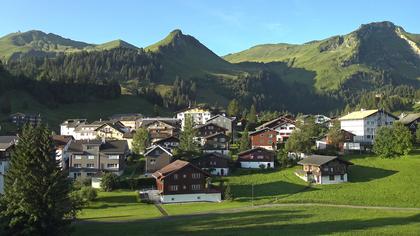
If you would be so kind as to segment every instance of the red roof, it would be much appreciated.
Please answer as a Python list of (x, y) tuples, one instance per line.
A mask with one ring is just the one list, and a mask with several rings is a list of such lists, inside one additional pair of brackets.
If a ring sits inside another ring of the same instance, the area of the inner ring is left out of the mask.
[(181, 160), (177, 160), (171, 163), (159, 170), (152, 174), (152, 176), (158, 179), (161, 179), (166, 177), (177, 171), (182, 169), (187, 166), (190, 165), (194, 168), (198, 170), (208, 176), (210, 176), (211, 175), (197, 167), (186, 161)]

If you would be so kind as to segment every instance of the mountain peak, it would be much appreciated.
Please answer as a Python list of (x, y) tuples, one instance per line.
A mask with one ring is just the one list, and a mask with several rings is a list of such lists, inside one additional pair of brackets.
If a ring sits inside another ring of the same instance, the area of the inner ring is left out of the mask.
[(192, 36), (183, 34), (181, 30), (179, 29), (174, 29), (176, 30), (171, 31), (165, 38), (154, 44), (147, 47), (146, 46), (146, 50), (153, 51), (159, 51), (160, 49), (169, 47), (176, 48), (182, 45), (194, 45), (198, 47), (203, 46), (199, 41)]

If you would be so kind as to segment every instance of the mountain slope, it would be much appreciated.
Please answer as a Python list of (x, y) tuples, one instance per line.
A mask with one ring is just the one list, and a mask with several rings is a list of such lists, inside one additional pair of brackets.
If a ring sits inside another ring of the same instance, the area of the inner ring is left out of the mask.
[(23, 33), (19, 32), (10, 34), (0, 38), (0, 60), (5, 61), (18, 59), (26, 56), (45, 57), (54, 57), (63, 53), (70, 53), (83, 51), (102, 50), (109, 50), (115, 48), (128, 48), (137, 50), (137, 47), (122, 40), (116, 40), (97, 45), (68, 39), (55, 34), (49, 33), (48, 34), (37, 30), (31, 30)]
[(291, 67), (302, 68), (316, 73), (315, 82), (316, 88), (320, 90), (335, 90), (339, 88), (350, 79), (358, 81), (363, 80), (373, 81), (382, 80), (391, 80), (395, 82), (406, 83), (413, 83), (420, 78), (420, 62), (419, 35), (411, 34), (404, 31), (404, 29), (389, 22), (380, 22), (363, 25), (355, 31), (343, 36), (336, 36), (323, 40), (310, 42), (302, 45), (276, 44), (260, 45), (238, 53), (226, 55), (224, 59), (233, 63), (248, 61), (261, 62), (268, 62), (279, 61), (288, 63)]
[(145, 48), (145, 50), (160, 54), (165, 73), (164, 72), (165, 79), (173, 80), (177, 76), (187, 78), (196, 77), (200, 77), (208, 75), (216, 75), (224, 77), (234, 76), (238, 73), (236, 65), (233, 65), (218, 56), (192, 36), (183, 34), (180, 30), (175, 30), (162, 40)]

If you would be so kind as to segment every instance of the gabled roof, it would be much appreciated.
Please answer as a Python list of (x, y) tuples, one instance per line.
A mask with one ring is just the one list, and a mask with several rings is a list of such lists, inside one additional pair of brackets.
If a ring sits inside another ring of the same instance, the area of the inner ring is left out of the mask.
[(126, 133), (124, 129), (125, 127), (121, 122), (117, 121), (118, 122), (108, 122), (104, 124), (103, 124), (94, 130), (97, 131), (101, 129), (105, 126), (109, 126), (122, 134)]
[(257, 130), (249, 133), (249, 135), (253, 135), (264, 132), (269, 131), (277, 132), (269, 128), (262, 128), (264, 129)]
[(208, 120), (207, 121), (206, 123), (210, 122), (210, 121), (215, 119), (219, 117), (231, 120), (232, 121), (233, 121), (237, 118), (228, 117), (220, 114), (213, 116)]
[(161, 139), (158, 140), (153, 142), (155, 144), (160, 143), (173, 139), (177, 140), (178, 142), (180, 141), (178, 137), (172, 136), (169, 137)]
[(266, 152), (268, 152), (274, 154), (275, 152), (261, 147), (257, 147), (252, 149), (246, 150), (244, 151), (239, 153), (238, 156), (247, 154), (253, 152), (260, 150)]
[(411, 123), (420, 118), (420, 113), (414, 113), (412, 114), (408, 114), (399, 120), (402, 124), (406, 125)]
[(195, 129), (199, 129), (207, 126), (215, 126), (226, 131), (227, 131), (227, 129), (218, 125), (214, 123), (204, 123), (206, 124), (201, 124), (194, 127)]
[(156, 149), (160, 149), (167, 153), (168, 155), (173, 156), (173, 154), (161, 146), (160, 145), (157, 145), (150, 147), (144, 155), (145, 156), (149, 155), (152, 152)]
[(146, 127), (156, 122), (161, 122), (167, 125), (171, 126), (175, 128), (179, 126), (180, 126), (180, 120), (173, 118), (162, 118), (158, 117), (160, 118), (146, 118), (141, 120), (141, 127)]
[(205, 174), (206, 176), (210, 176), (210, 174), (195, 166), (188, 162), (180, 160), (177, 160), (171, 163), (159, 170), (151, 175), (157, 179), (162, 179), (184, 168), (188, 166), (190, 166), (194, 168), (198, 171)]
[(224, 135), (222, 136), (228, 137), (225, 133), (221, 132), (217, 132), (219, 133), (216, 133), (203, 137), (204, 139), (208, 139), (219, 136), (220, 135)]
[(345, 163), (349, 165), (350, 165), (354, 164), (348, 161), (343, 159), (342, 159), (337, 156), (332, 156), (316, 155), (312, 155), (298, 162), (298, 164), (302, 165), (306, 165), (321, 166), (332, 161), (337, 160), (338, 160)]
[(70, 145), (68, 151), (70, 152), (79, 153), (83, 153), (83, 145), (92, 145), (99, 146), (100, 152), (105, 153), (109, 153), (122, 154), (127, 152), (128, 146), (127, 141), (125, 140), (109, 140), (104, 143), (103, 144), (101, 140), (74, 140)]
[(66, 145), (72, 140), (74, 139), (73, 136), (67, 135), (52, 135), (52, 139), (56, 147), (62, 147)]
[(18, 138), (17, 136), (0, 136), (0, 151), (4, 151), (9, 148), (16, 143), (16, 142)]
[(194, 156), (193, 161), (196, 160), (209, 157), (212, 156), (214, 156), (218, 158), (222, 158), (224, 159), (231, 160), (231, 158), (230, 157), (219, 153), (213, 152), (211, 153), (205, 153), (197, 157), (195, 157)]
[(266, 122), (261, 125), (257, 127), (256, 126), (256, 130), (262, 129), (268, 127), (268, 128), (272, 128), (277, 127), (283, 124), (288, 123), (295, 124), (296, 122), (294, 120), (284, 116), (281, 116), (277, 118), (270, 121)]
[[(373, 110), (364, 110), (356, 111), (346, 115), (339, 118), (339, 120), (356, 120), (363, 119), (375, 114), (382, 110), (375, 109)], [(392, 117), (396, 119), (398, 119), (399, 118), (395, 116), (390, 113), (383, 111), (383, 112)]]

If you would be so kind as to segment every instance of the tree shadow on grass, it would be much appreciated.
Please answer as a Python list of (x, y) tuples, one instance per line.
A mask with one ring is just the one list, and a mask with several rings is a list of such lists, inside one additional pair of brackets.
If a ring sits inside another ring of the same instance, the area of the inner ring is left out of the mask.
[(379, 179), (388, 177), (397, 173), (399, 172), (397, 171), (378, 168), (365, 166), (358, 165), (354, 165), (349, 168), (349, 182), (357, 183), (358, 182), (367, 182)]
[(140, 232), (145, 235), (219, 235), (217, 236), (247, 235), (322, 235), (338, 233), (362, 233), (356, 230), (366, 230), (392, 226), (402, 226), (420, 222), (420, 214), (410, 216), (363, 219), (357, 219), (356, 214), (353, 219), (339, 220), (322, 220), (322, 218), (315, 218), (313, 214), (309, 214), (302, 210), (287, 210), (272, 209), (268, 210), (256, 210), (237, 212), (232, 212), (214, 213), (203, 215), (177, 216), (165, 218), (160, 220), (152, 219), (135, 221), (128, 223), (117, 222), (105, 223), (82, 223), (77, 226), (77, 235), (86, 235), (89, 233), (93, 233), (101, 235), (111, 235), (115, 234), (130, 235), (136, 235)]

